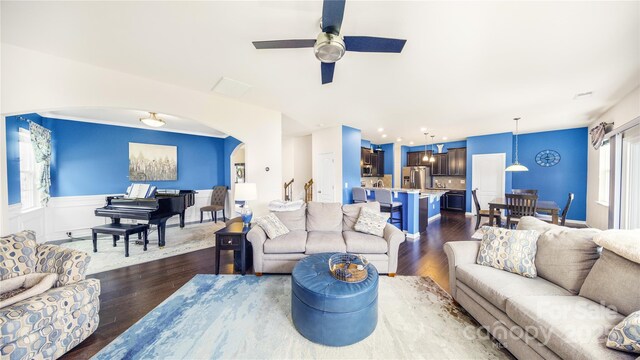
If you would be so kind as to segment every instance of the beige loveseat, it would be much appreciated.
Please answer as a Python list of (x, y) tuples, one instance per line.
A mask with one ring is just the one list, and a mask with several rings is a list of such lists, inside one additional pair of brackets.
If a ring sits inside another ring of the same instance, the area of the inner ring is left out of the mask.
[(384, 238), (354, 231), (354, 226), (358, 218), (361, 207), (366, 206), (380, 212), (380, 205), (376, 202), (357, 204), (343, 205), (339, 203), (331, 203), (309, 202), (306, 207), (295, 211), (279, 212), (273, 212), (291, 232), (273, 239), (269, 239), (263, 229), (255, 225), (246, 236), (253, 246), (253, 264), (255, 273), (259, 276), (263, 273), (290, 273), (297, 262), (308, 255), (327, 252), (344, 252), (362, 254), (374, 265), (379, 272), (394, 276), (397, 269), (398, 253), (399, 244), (406, 238), (403, 232), (391, 224), (387, 224), (384, 230)]
[(475, 263), (480, 246), (480, 241), (447, 242), (444, 247), (449, 261), (449, 276), (452, 295), (470, 314), (513, 354), (520, 359), (635, 359), (637, 355), (610, 349), (605, 346), (606, 339), (611, 329), (639, 306), (640, 292), (637, 279), (627, 278), (640, 271), (640, 265), (629, 262), (614, 253), (603, 250), (602, 260), (622, 264), (617, 279), (611, 281), (609, 286), (594, 289), (593, 282), (589, 284), (592, 299), (582, 296), (588, 286), (586, 278), (600, 263), (600, 249), (593, 241), (594, 236), (602, 236), (603, 232), (592, 229), (572, 229), (548, 224), (532, 217), (526, 217), (519, 222), (518, 229), (539, 231), (542, 235), (538, 238), (535, 262), (538, 274), (537, 278), (529, 278)]

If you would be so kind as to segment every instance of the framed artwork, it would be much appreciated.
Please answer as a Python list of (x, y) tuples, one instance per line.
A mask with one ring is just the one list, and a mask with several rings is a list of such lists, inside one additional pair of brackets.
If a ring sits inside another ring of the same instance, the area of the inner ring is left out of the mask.
[(177, 180), (177, 146), (172, 146), (137, 143), (129, 143), (129, 181), (166, 181)]

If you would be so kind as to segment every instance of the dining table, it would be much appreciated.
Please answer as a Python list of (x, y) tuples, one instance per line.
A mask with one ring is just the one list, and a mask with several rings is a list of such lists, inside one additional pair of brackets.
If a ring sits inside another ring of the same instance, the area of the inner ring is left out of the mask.
[[(536, 212), (543, 213), (551, 215), (551, 219), (553, 224), (559, 224), (559, 213), (560, 209), (557, 203), (553, 201), (545, 200), (537, 200)], [(503, 197), (499, 197), (494, 199), (489, 202), (489, 213), (492, 214), (495, 210), (502, 209), (506, 209), (507, 207), (506, 199)], [(489, 219), (489, 226), (494, 226), (494, 218), (492, 215)]]

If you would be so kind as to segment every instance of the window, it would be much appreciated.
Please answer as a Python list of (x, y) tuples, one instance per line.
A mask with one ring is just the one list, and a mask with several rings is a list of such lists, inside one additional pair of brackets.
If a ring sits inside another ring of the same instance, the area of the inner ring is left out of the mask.
[(40, 203), (39, 194), (37, 190), (37, 169), (34, 152), (31, 144), (30, 133), (27, 129), (19, 128), (19, 144), (20, 166), (20, 178), (21, 200), (22, 210), (28, 210), (40, 207)]
[(598, 202), (604, 205), (608, 205), (609, 202), (610, 176), (611, 161), (610, 156), (610, 144), (607, 140), (599, 149), (599, 181)]

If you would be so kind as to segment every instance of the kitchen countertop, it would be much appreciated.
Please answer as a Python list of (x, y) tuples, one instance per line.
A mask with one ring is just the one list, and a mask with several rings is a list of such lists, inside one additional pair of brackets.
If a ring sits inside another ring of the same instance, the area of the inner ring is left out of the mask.
[(368, 187), (363, 188), (368, 191), (373, 191), (377, 189), (385, 189), (389, 190), (393, 192), (416, 193), (420, 193), (420, 198), (433, 197), (439, 197), (449, 191), (449, 189), (434, 189), (436, 188), (418, 190), (418, 189), (393, 188)]

